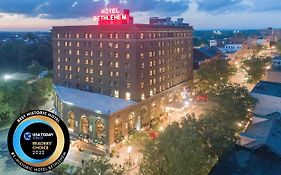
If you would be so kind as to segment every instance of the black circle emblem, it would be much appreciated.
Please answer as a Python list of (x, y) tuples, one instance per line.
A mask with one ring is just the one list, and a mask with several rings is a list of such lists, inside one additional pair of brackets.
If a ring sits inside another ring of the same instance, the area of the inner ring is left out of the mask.
[(45, 172), (51, 170), (63, 162), (68, 152), (70, 142), (68, 129), (62, 120), (56, 115), (48, 111), (40, 110), (34, 110), (23, 114), (17, 118), (10, 128), (7, 141), (10, 154), (16, 163), (21, 167), (29, 171), (34, 172)]

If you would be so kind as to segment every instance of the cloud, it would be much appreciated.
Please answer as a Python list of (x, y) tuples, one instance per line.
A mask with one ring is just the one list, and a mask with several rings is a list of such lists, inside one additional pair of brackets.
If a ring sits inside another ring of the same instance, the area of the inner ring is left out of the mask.
[(106, 7), (114, 7), (127, 8), (134, 12), (154, 12), (158, 15), (163, 14), (174, 15), (178, 15), (182, 13), (188, 9), (189, 0), (182, 0), (184, 1), (176, 0), (118, 0), (0, 0), (0, 13), (16, 14), (20, 14), (29, 17), (34, 17), (54, 19), (71, 18), (90, 17), (99, 13), (100, 9)]
[(281, 1), (279, 0), (193, 0), (197, 3), (198, 7), (198, 10), (210, 13), (218, 14), (223, 13), (248, 12), (250, 13), (253, 12), (265, 12), (280, 11), (281, 7)]

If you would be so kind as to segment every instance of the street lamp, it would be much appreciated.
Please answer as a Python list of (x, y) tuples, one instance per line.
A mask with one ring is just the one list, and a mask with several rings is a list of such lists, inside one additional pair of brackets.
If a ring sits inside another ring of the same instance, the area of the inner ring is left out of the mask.
[(131, 165), (131, 158), (132, 146), (128, 146), (127, 150), (129, 157), (129, 168)]

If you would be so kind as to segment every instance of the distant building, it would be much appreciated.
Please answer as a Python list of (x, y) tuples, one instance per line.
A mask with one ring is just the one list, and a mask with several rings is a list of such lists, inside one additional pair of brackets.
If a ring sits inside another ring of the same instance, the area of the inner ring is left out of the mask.
[(209, 42), (209, 46), (212, 47), (217, 47), (218, 43), (217, 44), (217, 40), (210, 40)]
[(281, 83), (281, 58), (280, 56), (278, 57), (273, 58), (272, 65), (271, 69), (268, 70), (266, 76), (266, 81)]
[(254, 113), (257, 114), (262, 115), (266, 115), (272, 112), (273, 111), (277, 111), (281, 110), (281, 83), (278, 83), (266, 81), (260, 81), (253, 89), (251, 92), (251, 95), (258, 100), (258, 101), (254, 109)]
[(228, 53), (233, 53), (238, 51), (242, 49), (242, 44), (226, 44), (224, 47), (225, 52)]
[(252, 123), (246, 130), (246, 131), (240, 134), (241, 139), (239, 140), (237, 145), (236, 145), (227, 153), (225, 153), (208, 175), (276, 175), (280, 174), (281, 170), (281, 119), (280, 121), (281, 115), (277, 112), (264, 116), (264, 120)]
[(193, 51), (193, 57), (194, 69), (199, 69), (200, 65), (205, 62), (208, 62), (213, 60), (222, 59), (225, 57), (223, 53), (216, 47), (203, 47), (199, 48), (194, 48)]
[(271, 27), (267, 29), (263, 31), (262, 30), (262, 34), (265, 36), (268, 36), (270, 41), (271, 42), (275, 43), (279, 41), (281, 38), (281, 29), (275, 29)]

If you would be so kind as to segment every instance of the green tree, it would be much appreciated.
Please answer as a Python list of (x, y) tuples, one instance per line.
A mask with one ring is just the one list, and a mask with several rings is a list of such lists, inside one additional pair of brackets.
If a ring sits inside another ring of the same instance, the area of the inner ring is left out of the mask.
[(0, 127), (2, 127), (9, 123), (11, 120), (12, 115), (13, 115), (12, 111), (12, 107), (8, 104), (5, 98), (4, 91), (0, 90), (0, 106), (1, 104), (0, 111)]
[(166, 129), (156, 140), (152, 140), (147, 143), (144, 149), (142, 162), (140, 166), (140, 173), (146, 175), (186, 175), (184, 174), (193, 175), (198, 175), (207, 174), (212, 166), (214, 162), (214, 160), (204, 153), (204, 150), (202, 136), (198, 127), (200, 126), (198, 121), (192, 116), (187, 116), (180, 124), (174, 123), (166, 128)]
[(263, 76), (264, 76), (266, 71), (266, 67), (270, 65), (271, 61), (271, 58), (268, 57), (266, 58), (253, 57), (249, 59), (244, 59), (242, 62), (242, 68), (246, 71), (248, 80), (246, 81), (249, 83), (254, 84), (261, 80)]
[(82, 164), (82, 166), (77, 169), (76, 175), (123, 175), (125, 172), (124, 168), (120, 166), (110, 163), (108, 159), (102, 158), (94, 158), (96, 159), (91, 159), (87, 161), (83, 161)]
[(221, 84), (226, 84), (231, 76), (235, 73), (236, 69), (227, 62), (229, 61), (222, 59), (218, 59), (220, 60), (216, 60), (206, 63), (202, 63), (204, 64), (200, 65), (200, 68), (195, 75), (195, 82), (201, 91), (208, 91), (212, 89)]

